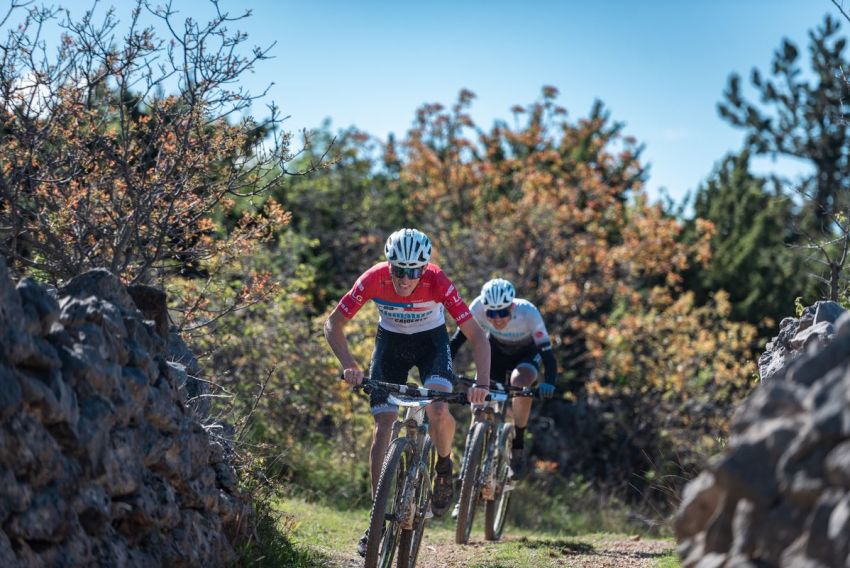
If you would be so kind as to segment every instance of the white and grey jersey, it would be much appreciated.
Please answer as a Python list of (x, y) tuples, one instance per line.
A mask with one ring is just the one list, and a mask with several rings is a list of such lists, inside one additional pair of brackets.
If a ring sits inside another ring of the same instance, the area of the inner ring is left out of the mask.
[(524, 299), (515, 299), (511, 318), (503, 329), (498, 329), (494, 327), (485, 315), (486, 309), (480, 296), (475, 298), (470, 306), (470, 310), (475, 320), (488, 334), (491, 338), (499, 342), (504, 347), (506, 352), (513, 352), (528, 346), (533, 343), (542, 349), (551, 347), (551, 341), (543, 319), (537, 308), (530, 302)]

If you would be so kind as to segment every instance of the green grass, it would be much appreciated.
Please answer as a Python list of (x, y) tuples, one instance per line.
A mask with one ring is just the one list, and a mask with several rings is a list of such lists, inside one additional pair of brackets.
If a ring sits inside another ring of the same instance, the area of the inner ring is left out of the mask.
[(276, 502), (275, 507), (293, 520), (290, 537), (294, 545), (302, 549), (307, 548), (315, 551), (326, 558), (338, 561), (356, 558), (356, 544), (368, 524), (369, 516), (369, 509), (338, 510), (319, 503), (311, 503), (299, 497), (288, 497)]
[(672, 552), (659, 558), (656, 564), (655, 563), (655, 568), (680, 568), (681, 566), (678, 556), (675, 552)]
[[(439, 558), (445, 568), (456, 566), (468, 566), (472, 568), (528, 568), (568, 566), (571, 557), (599, 554), (602, 559), (610, 542), (630, 539), (628, 535), (604, 533), (583, 534), (579, 535), (516, 529), (508, 526), (503, 540), (495, 544), (483, 541), (482, 514), (478, 514), (473, 529), (470, 547), (454, 545), (454, 523), (448, 516), (430, 520), (422, 546), (422, 554), (432, 558)], [(304, 551), (310, 551), (325, 562), (325, 566), (350, 566), (359, 562), (356, 552), (356, 544), (368, 522), (369, 513), (367, 509), (338, 510), (323, 504), (311, 503), (297, 497), (287, 497), (277, 501), (275, 507), (291, 519), (288, 536), (295, 548)], [(657, 556), (650, 556), (659, 568), (677, 568), (679, 564), (672, 550), (674, 545), (671, 539), (662, 539)]]
[(238, 567), (277, 568), (283, 566), (291, 568), (321, 568), (329, 565), (329, 560), (323, 553), (314, 547), (299, 545), (291, 539), (295, 524), (294, 517), (273, 509), (271, 504), (254, 500), (255, 524), (251, 538), (237, 547)]

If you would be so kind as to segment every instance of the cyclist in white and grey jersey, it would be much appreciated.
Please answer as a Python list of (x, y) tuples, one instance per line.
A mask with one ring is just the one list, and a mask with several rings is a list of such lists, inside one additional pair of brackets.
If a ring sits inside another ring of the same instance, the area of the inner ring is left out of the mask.
[[(519, 387), (531, 386), (537, 379), (542, 364), (545, 368), (543, 381), (538, 388), (541, 395), (548, 398), (554, 393), (557, 374), (557, 365), (552, 349), (551, 341), (540, 313), (533, 303), (516, 297), (515, 289), (509, 281), (500, 278), (491, 280), (484, 284), (481, 293), (470, 305), (472, 316), (488, 334), (491, 350), (490, 379), (504, 384), (509, 380), (511, 385)], [(512, 409), (516, 434), (513, 445), (512, 468), (516, 477), (521, 477), (526, 468), (524, 445), (524, 435), (532, 402), (531, 398), (513, 398)], [(467, 339), (459, 328), (450, 341), (452, 358)]]

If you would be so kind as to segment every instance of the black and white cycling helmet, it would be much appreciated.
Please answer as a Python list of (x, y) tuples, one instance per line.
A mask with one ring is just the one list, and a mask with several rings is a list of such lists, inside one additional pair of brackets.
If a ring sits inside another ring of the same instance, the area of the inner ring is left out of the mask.
[(384, 251), (387, 259), (391, 265), (407, 268), (424, 267), (431, 257), (432, 247), (430, 239), (419, 230), (405, 228), (394, 232), (387, 239)]
[(509, 307), (514, 301), (516, 294), (514, 286), (507, 280), (501, 278), (497, 278), (489, 281), (484, 284), (481, 291), (482, 302), (487, 310), (497, 310)]

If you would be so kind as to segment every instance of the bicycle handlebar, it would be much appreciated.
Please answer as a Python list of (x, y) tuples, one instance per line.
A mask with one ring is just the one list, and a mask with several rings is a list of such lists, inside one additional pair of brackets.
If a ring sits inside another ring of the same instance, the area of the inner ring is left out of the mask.
[[(490, 381), (490, 390), (505, 393), (509, 398), (520, 397), (539, 397), (537, 389), (529, 387), (519, 387), (511, 385), (506, 385), (496, 382)], [(476, 386), (477, 384), (474, 379), (461, 375), (455, 375), (459, 383), (469, 386)]]
[[(363, 382), (359, 385), (354, 385), (354, 389), (359, 389), (368, 394), (376, 389), (383, 389), (391, 393), (421, 399), (427, 399), (452, 403), (469, 404), (466, 392), (451, 392), (429, 389), (423, 387), (403, 385), (378, 381), (364, 376)], [(485, 402), (500, 401), (513, 396), (534, 396), (534, 391), (529, 390), (525, 392), (509, 393), (503, 392), (486, 394)]]

